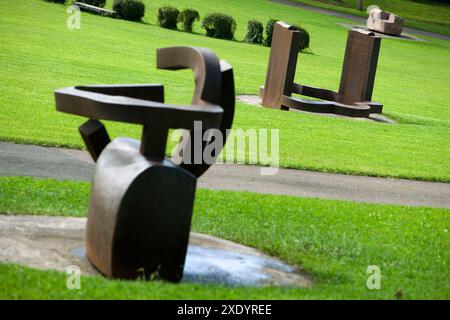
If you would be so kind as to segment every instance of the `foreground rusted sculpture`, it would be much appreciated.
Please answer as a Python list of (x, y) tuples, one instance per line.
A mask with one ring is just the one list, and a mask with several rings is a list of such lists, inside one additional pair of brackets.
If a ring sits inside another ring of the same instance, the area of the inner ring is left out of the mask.
[[(188, 243), (197, 178), (205, 172), (211, 164), (202, 160), (194, 164), (183, 161), (179, 166), (164, 156), (169, 128), (195, 129), (194, 121), (201, 121), (203, 131), (209, 129), (219, 129), (226, 140), (225, 131), (230, 128), (233, 120), (235, 99), (233, 71), (227, 62), (218, 60), (215, 54), (208, 49), (189, 47), (171, 47), (157, 50), (157, 68), (173, 70), (191, 68), (195, 75), (195, 90), (191, 106), (164, 105), (163, 85), (106, 85), (69, 87), (55, 91), (56, 107), (58, 111), (84, 116), (90, 119), (79, 128), (88, 150), (97, 162), (92, 186), (87, 227), (87, 255), (95, 267), (108, 277), (131, 279), (141, 276), (159, 278), (175, 282), (181, 280)], [(128, 138), (117, 138), (111, 141), (105, 128), (100, 119), (143, 125), (141, 141)], [(188, 135), (182, 140), (181, 147), (192, 144)], [(182, 161), (189, 152), (184, 151)], [(209, 143), (204, 142), (200, 151)]]
[(390, 35), (400, 35), (402, 32), (404, 23), (404, 19), (392, 13), (386, 12), (382, 10), (374, 8), (369, 12), (369, 16), (367, 20), (367, 28), (370, 30)]
[[(382, 113), (382, 104), (371, 101), (380, 46), (382, 38), (376, 37), (373, 33), (358, 29), (349, 30), (340, 84), (338, 92), (294, 83), (297, 62), (300, 34), (294, 27), (280, 21), (275, 24), (265, 84), (260, 90), (261, 103), (263, 106), (287, 110), (291, 108), (310, 112), (331, 113), (355, 117), (367, 117), (372, 113)], [(293, 97), (294, 93), (322, 100), (309, 100)]]

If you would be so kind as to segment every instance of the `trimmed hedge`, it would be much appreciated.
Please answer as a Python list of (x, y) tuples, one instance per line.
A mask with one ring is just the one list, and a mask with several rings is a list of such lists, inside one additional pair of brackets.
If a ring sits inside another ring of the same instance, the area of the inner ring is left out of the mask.
[(310, 36), (308, 32), (308, 31), (301, 27), (294, 25), (293, 25), (300, 33), (300, 38), (299, 51), (301, 52), (305, 52), (309, 48), (310, 40)]
[(247, 29), (247, 33), (245, 37), (245, 41), (249, 43), (260, 44), (262, 43), (263, 39), (263, 24), (260, 22), (255, 20), (251, 20), (249, 21), (248, 22)]
[(158, 13), (157, 17), (158, 23), (161, 27), (169, 29), (177, 29), (177, 24), (178, 18), (180, 13), (179, 10), (173, 7), (169, 6), (163, 6), (158, 9)]
[(79, 2), (94, 6), (102, 8), (105, 6), (106, 0), (76, 0)]
[[(299, 51), (302, 52), (310, 52), (309, 48), (310, 40), (310, 36), (308, 32), (308, 31), (301, 27), (295, 25), (291, 25), (295, 28), (300, 32), (300, 38)], [(264, 45), (269, 47), (271, 46), (274, 27), (275, 23), (280, 20), (272, 19), (271, 19), (267, 22), (266, 29), (266, 36), (264, 40)]]
[(141, 1), (135, 0), (114, 0), (113, 6), (113, 10), (117, 12), (118, 16), (123, 19), (133, 21), (140, 21), (145, 13), (145, 5)]
[(271, 46), (273, 33), (275, 23), (280, 20), (276, 19), (271, 19), (267, 22), (266, 27), (266, 36), (264, 40), (264, 45), (269, 47)]
[(186, 31), (187, 32), (192, 32), (194, 22), (199, 20), (200, 18), (199, 12), (194, 9), (185, 9), (178, 15), (178, 19), (177, 22), (182, 24), (182, 30)]
[(206, 36), (211, 37), (222, 39), (234, 39), (234, 33), (236, 29), (236, 23), (234, 19), (230, 16), (225, 14), (217, 13), (211, 13), (204, 18), (202, 22), (202, 26), (206, 31)]

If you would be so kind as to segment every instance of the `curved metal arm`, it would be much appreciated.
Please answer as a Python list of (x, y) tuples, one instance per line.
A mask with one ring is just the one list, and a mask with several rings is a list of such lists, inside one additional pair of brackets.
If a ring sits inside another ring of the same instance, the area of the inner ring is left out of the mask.
[(192, 129), (194, 120), (202, 121), (205, 127), (216, 128), (220, 125), (223, 110), (219, 105), (187, 106), (169, 105), (157, 102), (123, 96), (115, 96), (83, 90), (87, 87), (68, 87), (55, 91), (56, 107), (58, 111), (64, 112), (87, 117), (91, 119), (117, 121), (137, 124), (150, 125), (157, 125), (164, 128), (181, 128)]
[[(192, 105), (220, 105), (223, 110), (223, 114), (220, 126), (216, 127), (221, 133), (224, 147), (227, 137), (227, 130), (231, 128), (234, 116), (235, 102), (234, 79), (232, 67), (224, 60), (219, 61), (217, 57), (213, 52), (206, 48), (178, 47), (171, 48), (163, 48), (157, 50), (157, 68), (171, 70), (176, 70), (190, 68), (194, 71), (195, 81), (195, 89), (192, 101)], [(199, 177), (213, 164), (204, 162), (203, 155), (195, 155), (196, 150), (203, 152), (209, 142), (203, 142), (201, 148), (192, 144), (192, 135), (195, 134), (203, 136), (203, 134), (208, 128), (202, 124), (202, 131), (196, 132), (190, 130), (183, 135), (182, 142), (178, 145), (177, 158), (173, 159), (175, 162), (180, 163), (182, 167)], [(215, 159), (221, 151), (216, 149)], [(201, 158), (199, 163), (193, 160)]]
[(117, 96), (125, 96), (140, 99), (154, 101), (164, 103), (164, 89), (163, 85), (159, 84), (119, 84), (117, 85), (101, 85), (79, 86), (76, 88), (86, 91)]
[(219, 60), (215, 54), (210, 50), (206, 48), (190, 47), (171, 47), (157, 49), (157, 68), (161, 69), (176, 70), (189, 68), (193, 70), (195, 78), (195, 88), (192, 103), (194, 105), (215, 104), (219, 103), (222, 78), (220, 64)]
[[(230, 129), (233, 121), (235, 108), (235, 94), (233, 69), (229, 63), (221, 59), (220, 63), (221, 75), (221, 82), (219, 104), (223, 110), (223, 114), (220, 127), (216, 128), (220, 131), (223, 139), (221, 148), (216, 148), (215, 151), (214, 160), (217, 158), (221, 150), (225, 144), (228, 136), (228, 129)], [(181, 164), (183, 168), (189, 171), (199, 178), (213, 163), (206, 163), (203, 157), (203, 152), (205, 149), (211, 142), (203, 142), (200, 147), (192, 145), (192, 135), (200, 135), (202, 138), (204, 133), (208, 128), (202, 125), (202, 130), (197, 132), (191, 130), (183, 134), (182, 141), (178, 146), (177, 155), (174, 161)], [(199, 152), (199, 149), (202, 153), (201, 155), (195, 155), (195, 152)], [(195, 161), (200, 158), (199, 162)]]
[[(101, 119), (140, 124), (144, 125), (141, 147), (141, 152), (147, 156), (160, 159), (164, 157), (168, 128), (176, 128), (193, 129), (195, 121), (201, 121), (204, 129), (220, 128), (223, 110), (219, 105), (221, 98), (222, 77), (220, 63), (215, 54), (206, 48), (182, 47), (158, 49), (157, 60), (158, 68), (174, 70), (188, 68), (193, 69), (195, 76), (195, 91), (191, 106), (185, 106), (169, 105), (161, 103), (164, 99), (162, 87), (157, 85), (135, 86), (87, 86), (69, 87), (55, 91), (56, 107), (58, 111), (84, 116), (97, 120)], [(106, 131), (103, 127), (103, 144), (95, 146), (91, 142), (91, 150), (96, 150), (92, 157), (96, 159), (108, 140)], [(88, 146), (90, 138), (82, 132), (83, 138)]]

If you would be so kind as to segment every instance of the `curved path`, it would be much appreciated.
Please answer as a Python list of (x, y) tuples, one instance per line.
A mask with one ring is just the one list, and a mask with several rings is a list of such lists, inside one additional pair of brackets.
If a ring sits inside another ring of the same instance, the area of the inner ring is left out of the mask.
[[(397, 204), (415, 206), (424, 206), (444, 208), (450, 208), (450, 184), (417, 181), (336, 174), (287, 169), (279, 169), (277, 174), (272, 176), (264, 176), (260, 174), (261, 168), (257, 166), (230, 164), (215, 164), (199, 181), (198, 186), (202, 188), (229, 190), (247, 191), (270, 194), (278, 194), (329, 199), (339, 199), (363, 202)], [(49, 148), (0, 142), (0, 175), (23, 176), (90, 181), (94, 165), (89, 155), (83, 151), (67, 149)]]
[[(327, 15), (355, 21), (362, 24), (366, 25), (366, 19), (361, 17), (349, 14), (339, 12), (327, 9), (316, 7), (305, 4), (290, 0), (270, 0), (273, 2), (310, 11), (316, 12)], [(417, 29), (409, 27), (404, 27), (405, 33), (409, 33), (419, 35), (450, 41), (450, 36), (445, 35), (427, 31)]]

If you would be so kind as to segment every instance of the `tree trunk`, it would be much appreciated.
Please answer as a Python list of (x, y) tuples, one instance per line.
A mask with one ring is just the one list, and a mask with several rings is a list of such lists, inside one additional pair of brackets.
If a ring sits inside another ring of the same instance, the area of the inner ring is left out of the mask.
[(363, 0), (358, 0), (358, 9), (359, 11), (363, 11)]

